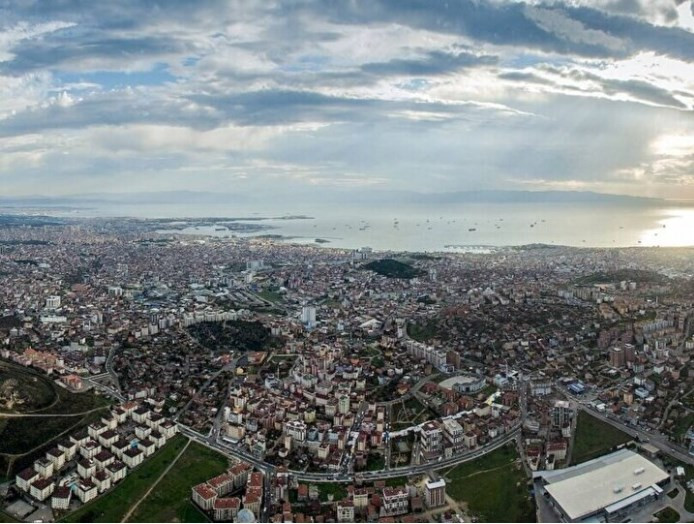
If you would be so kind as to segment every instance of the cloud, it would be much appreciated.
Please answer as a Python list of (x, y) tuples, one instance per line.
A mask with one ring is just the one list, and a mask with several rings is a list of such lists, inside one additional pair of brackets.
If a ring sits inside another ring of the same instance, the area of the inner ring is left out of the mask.
[(479, 55), (467, 52), (451, 53), (436, 51), (430, 51), (424, 57), (416, 59), (393, 59), (387, 62), (377, 62), (367, 63), (361, 66), (361, 71), (380, 76), (392, 75), (409, 76), (429, 76), (454, 73), (459, 70), (477, 66), (490, 66), (498, 63), (498, 58), (490, 55)]
[(527, 7), (524, 12), (526, 17), (537, 23), (538, 27), (568, 42), (581, 45), (583, 44), (600, 49), (604, 49), (614, 53), (621, 54), (625, 47), (624, 42), (620, 39), (600, 30), (590, 29), (584, 26), (581, 22), (574, 20), (562, 11), (557, 9), (550, 9), (531, 7)]
[(51, 21), (31, 25), (25, 22), (21, 22), (13, 26), (3, 28), (0, 34), (0, 62), (5, 62), (14, 58), (13, 50), (24, 42), (51, 33), (67, 28), (72, 27), (73, 23), (58, 21)]
[[(648, 104), (681, 109), (691, 109), (694, 104), (694, 91), (690, 92), (683, 90), (679, 92), (673, 92), (669, 89), (660, 86), (653, 82), (638, 78), (623, 79), (606, 77), (600, 74), (576, 67), (563, 68), (544, 66), (539, 68), (532, 68), (521, 70), (508, 70), (498, 74), (500, 79), (523, 84), (533, 84), (546, 91), (568, 94), (582, 93), (587, 96), (608, 97), (617, 100), (630, 100)], [(682, 102), (686, 99), (688, 103)]]
[(665, 136), (694, 134), (691, 112), (694, 107), (694, 43), (687, 4), (663, 0), (558, 0), (429, 2), (425, 0), (382, 0), (271, 2), (157, 1), (87, 2), (83, 0), (27, 1), (0, 4), (0, 181), (4, 192), (34, 192), (35, 186), (60, 193), (91, 187), (175, 188), (204, 187), (219, 190), (232, 186), (247, 191), (289, 192), (308, 185), (314, 192), (349, 186), (418, 190), (429, 188), (433, 179), (441, 190), (522, 187), (589, 187), (639, 193), (643, 179), (650, 189), (666, 196), (675, 184), (680, 192), (690, 166), (690, 152), (652, 146)]
[(531, 6), (521, 3), (480, 2), (472, 0), (453, 2), (432, 3), (424, 0), (374, 0), (367, 2), (330, 2), (332, 20), (347, 23), (364, 22), (374, 20), (394, 22), (422, 29), (464, 36), (476, 41), (503, 46), (521, 46), (542, 51), (593, 57), (626, 56), (640, 50), (651, 50), (685, 59), (689, 58), (694, 41), (694, 35), (678, 28), (655, 26), (637, 18), (608, 14), (600, 10), (581, 6), (573, 7), (557, 3), (548, 9)]

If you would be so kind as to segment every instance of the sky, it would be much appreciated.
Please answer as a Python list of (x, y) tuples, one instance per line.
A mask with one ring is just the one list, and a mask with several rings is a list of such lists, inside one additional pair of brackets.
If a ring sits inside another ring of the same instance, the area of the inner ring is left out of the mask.
[(0, 193), (7, 196), (195, 190), (239, 195), (254, 194), (281, 201), (301, 192), (317, 196), (340, 191), (447, 192), (486, 189), (537, 190), (581, 190), (678, 199), (694, 199), (694, 6), (690, 0), (458, 0), (186, 1), (0, 0)]

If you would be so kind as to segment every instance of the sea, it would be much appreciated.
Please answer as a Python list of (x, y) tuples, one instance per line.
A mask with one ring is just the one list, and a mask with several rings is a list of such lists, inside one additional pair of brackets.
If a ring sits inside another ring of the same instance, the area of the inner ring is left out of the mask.
[[(147, 218), (253, 218), (239, 222), (266, 226), (265, 230), (246, 233), (228, 230), (219, 225), (192, 225), (174, 232), (193, 235), (218, 236), (239, 236), (276, 235), (281, 241), (351, 249), (366, 247), (383, 251), (451, 252), (462, 251), (483, 251), (492, 247), (524, 245), (536, 243), (582, 247), (679, 246), (694, 246), (694, 205), (685, 204), (667, 205), (578, 204), (555, 203), (466, 203), (436, 206), (412, 204), (405, 206), (345, 206), (323, 205), (270, 207), (263, 209), (232, 205), (120, 205), (95, 210), (73, 211), (72, 215), (129, 216)], [(164, 233), (175, 231), (162, 229)]]

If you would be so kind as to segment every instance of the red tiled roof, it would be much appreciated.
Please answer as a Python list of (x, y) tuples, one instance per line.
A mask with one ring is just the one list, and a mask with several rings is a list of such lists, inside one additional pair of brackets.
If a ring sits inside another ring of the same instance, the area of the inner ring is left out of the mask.
[(203, 498), (203, 499), (208, 500), (216, 497), (216, 493), (207, 483), (203, 483), (198, 485), (193, 488), (195, 492)]
[(224, 509), (239, 508), (241, 502), (239, 498), (235, 497), (226, 497), (222, 498), (218, 498), (214, 504), (214, 509)]
[(207, 482), (211, 487), (215, 488), (221, 486), (226, 483), (231, 481), (232, 479), (230, 475), (226, 474), (221, 474), (207, 481)]

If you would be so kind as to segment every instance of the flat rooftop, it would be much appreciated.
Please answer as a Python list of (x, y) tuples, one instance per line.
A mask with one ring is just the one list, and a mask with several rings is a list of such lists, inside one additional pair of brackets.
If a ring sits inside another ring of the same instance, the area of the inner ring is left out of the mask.
[(535, 473), (535, 478), (542, 477), (546, 483), (545, 489), (571, 520), (578, 520), (635, 495), (668, 478), (669, 474), (644, 457), (630, 450), (625, 449), (566, 469)]

